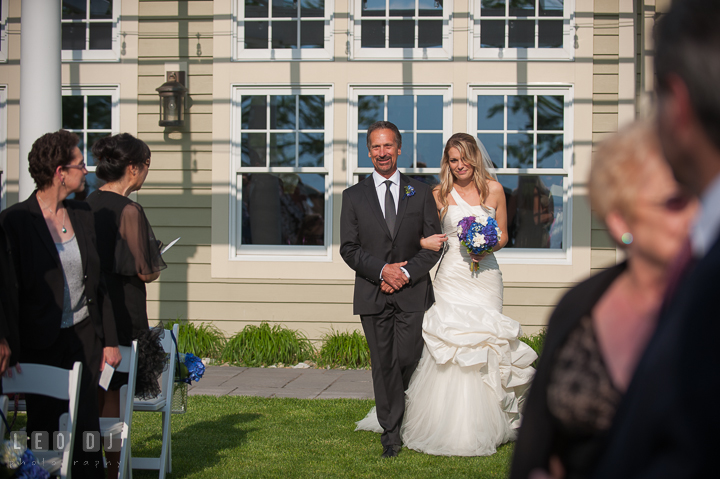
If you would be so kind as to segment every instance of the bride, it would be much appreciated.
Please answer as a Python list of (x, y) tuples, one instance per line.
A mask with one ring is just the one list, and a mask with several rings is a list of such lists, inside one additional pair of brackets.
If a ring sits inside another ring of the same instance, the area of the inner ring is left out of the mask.
[[(446, 250), (433, 285), (436, 302), (426, 313), (423, 322), (424, 351), (406, 392), (406, 409), (400, 433), (403, 442), (408, 448), (434, 455), (476, 456), (493, 454), (498, 446), (515, 438), (515, 430), (519, 425), (522, 402), (534, 372), (531, 365), (537, 356), (531, 348), (517, 339), (521, 332), (519, 323), (501, 314), (503, 287), (501, 272), (492, 252), (481, 255), (470, 255), (457, 237), (458, 223), (465, 217), (494, 217), (503, 233), (493, 251), (497, 251), (507, 243), (507, 225), (505, 195), (502, 187), (491, 172), (492, 165), (486, 151), (470, 134), (457, 133), (448, 140), (444, 150), (441, 166), (441, 184), (433, 190), (444, 233), (421, 240), (423, 248), (438, 250), (446, 240)], [(382, 431), (373, 408), (365, 419), (358, 422), (356, 430)], [(471, 262), (478, 262), (479, 270), (471, 273)]]

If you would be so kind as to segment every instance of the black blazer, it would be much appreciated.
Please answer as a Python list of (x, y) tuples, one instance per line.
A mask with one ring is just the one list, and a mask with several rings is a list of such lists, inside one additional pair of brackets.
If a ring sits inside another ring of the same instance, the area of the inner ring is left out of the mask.
[(527, 479), (530, 471), (536, 468), (548, 469), (548, 460), (553, 451), (557, 430), (557, 424), (553, 419), (547, 405), (547, 388), (555, 363), (557, 349), (564, 344), (569, 334), (574, 330), (581, 318), (589, 314), (608, 288), (625, 269), (627, 264), (623, 262), (589, 278), (576, 286), (564, 296), (558, 304), (549, 321), (545, 343), (523, 412), (523, 417), (512, 461), (510, 479)]
[[(410, 276), (410, 283), (395, 294), (398, 307), (403, 311), (410, 312), (425, 311), (435, 302), (429, 271), (438, 261), (441, 253), (421, 248), (419, 239), (441, 232), (440, 224), (435, 201), (430, 186), (400, 174), (400, 195), (394, 237), (390, 234), (379, 203), (372, 175), (343, 192), (342, 208), (340, 229), (341, 239), (340, 253), (344, 260), (356, 273), (353, 305), (354, 315), (372, 315), (382, 311), (386, 302), (385, 296), (380, 289), (380, 274), (385, 264), (409, 261), (405, 268)], [(411, 196), (407, 196), (404, 189), (411, 185), (416, 192)]]
[(17, 361), (20, 351), (18, 328), (18, 295), (17, 282), (12, 261), (10, 257), (10, 251), (4, 230), (0, 225), (0, 339), (6, 339), (11, 350), (11, 354), (10, 365), (14, 365)]
[[(6, 232), (17, 279), (19, 302), (19, 330), (21, 347), (29, 349), (43, 349), (51, 346), (58, 336), (60, 330), (64, 297), (64, 274), (60, 258), (34, 192), (27, 200), (12, 206), (0, 214), (0, 223)], [(94, 324), (97, 336), (104, 340), (104, 346), (118, 346), (117, 335), (111, 304), (106, 296), (95, 239), (94, 217), (90, 208), (86, 203), (66, 199), (63, 203), (67, 211), (67, 217), (74, 229), (82, 260), (88, 309), (90, 317)]]
[(720, 286), (720, 239), (681, 282), (673, 299), (660, 315), (657, 328), (644, 353), (616, 415), (607, 449), (594, 477), (615, 479), (657, 477), (680, 478), (702, 478), (717, 477), (717, 450), (720, 443), (720, 411), (716, 402), (720, 394), (720, 382), (718, 378), (718, 353), (717, 342), (720, 337), (720, 309), (718, 305), (718, 290)]

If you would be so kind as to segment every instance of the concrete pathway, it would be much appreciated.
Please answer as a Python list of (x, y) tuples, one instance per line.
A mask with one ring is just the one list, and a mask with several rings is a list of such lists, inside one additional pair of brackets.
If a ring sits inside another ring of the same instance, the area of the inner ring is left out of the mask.
[(253, 368), (222, 366), (208, 366), (201, 381), (191, 384), (188, 395), (237, 396), (256, 396), (272, 398), (330, 399), (335, 398), (374, 399), (371, 374), (371, 370), (306, 369), (278, 368)]

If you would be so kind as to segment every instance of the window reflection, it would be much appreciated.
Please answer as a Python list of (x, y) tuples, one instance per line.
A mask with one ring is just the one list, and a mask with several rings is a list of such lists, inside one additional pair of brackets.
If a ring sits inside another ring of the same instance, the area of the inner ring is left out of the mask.
[(504, 188), (507, 202), (508, 240), (507, 247), (522, 248), (552, 248), (561, 249), (563, 245), (563, 176), (515, 175), (500, 175), (499, 180)]

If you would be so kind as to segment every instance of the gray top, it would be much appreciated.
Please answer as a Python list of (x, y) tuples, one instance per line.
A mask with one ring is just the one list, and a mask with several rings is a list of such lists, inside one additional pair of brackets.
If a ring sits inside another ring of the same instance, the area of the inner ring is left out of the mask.
[(59, 254), (64, 273), (64, 297), (61, 328), (69, 328), (79, 323), (89, 316), (84, 289), (84, 279), (81, 256), (76, 237), (74, 234), (71, 239), (62, 243), (54, 243)]

